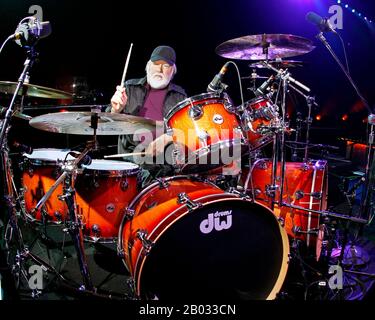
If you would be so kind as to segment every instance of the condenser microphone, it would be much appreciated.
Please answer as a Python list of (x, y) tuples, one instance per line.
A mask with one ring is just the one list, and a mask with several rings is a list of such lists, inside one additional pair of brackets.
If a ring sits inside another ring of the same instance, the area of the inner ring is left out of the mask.
[(338, 33), (336, 32), (327, 18), (323, 18), (317, 14), (313, 12), (309, 12), (306, 16), (306, 20), (311, 23), (317, 26), (320, 31), (323, 32), (332, 32), (336, 34)]
[(22, 20), (28, 19), (28, 22), (24, 22), (19, 24), (14, 34), (9, 38), (15, 41), (18, 45), (22, 47), (26, 46), (30, 46), (36, 43), (40, 39), (44, 38), (50, 35), (52, 31), (51, 27), (50, 22), (46, 21), (41, 23), (37, 18), (32, 16), (28, 18)]
[(263, 84), (254, 91), (255, 96), (257, 97), (266, 95), (267, 91), (267, 89), (270, 85), (271, 83), (275, 78), (274, 74), (273, 76), (272, 74)]
[(227, 87), (228, 86), (224, 84), (223, 85), (222, 80), (228, 68), (229, 62), (227, 62), (221, 69), (219, 73), (216, 75), (215, 76), (208, 86), (207, 89), (208, 92), (214, 92), (218, 91), (222, 89), (226, 89)]

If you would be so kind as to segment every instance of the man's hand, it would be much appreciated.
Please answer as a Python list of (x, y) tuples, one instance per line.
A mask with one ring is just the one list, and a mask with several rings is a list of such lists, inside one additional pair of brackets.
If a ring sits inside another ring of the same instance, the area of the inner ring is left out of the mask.
[(163, 134), (156, 139), (152, 141), (146, 149), (145, 151), (146, 155), (153, 156), (155, 156), (164, 152), (164, 150), (167, 144), (173, 141), (173, 139), (171, 136), (167, 134)]
[(123, 111), (127, 102), (127, 97), (125, 88), (121, 86), (117, 86), (116, 89), (116, 91), (111, 99), (111, 112), (114, 113), (119, 113)]

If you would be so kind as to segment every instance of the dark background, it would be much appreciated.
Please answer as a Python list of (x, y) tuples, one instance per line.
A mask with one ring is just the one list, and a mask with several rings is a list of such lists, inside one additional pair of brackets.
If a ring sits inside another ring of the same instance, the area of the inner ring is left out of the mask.
[[(291, 69), (292, 75), (312, 89), (312, 94), (316, 97), (319, 107), (313, 109), (313, 115), (321, 114), (321, 121), (314, 120), (311, 132), (313, 142), (336, 144), (338, 136), (366, 141), (367, 111), (340, 69), (329, 53), (315, 37), (317, 28), (305, 20), (306, 13), (313, 11), (324, 17), (330, 16), (327, 9), (338, 1), (325, 0), (273, 0), (173, 1), (103, 1), (97, 2), (79, 1), (22, 1), (0, 0), (1, 27), (0, 32), (0, 41), (5, 40), (8, 35), (14, 32), (20, 19), (29, 15), (28, 10), (31, 5), (40, 5), (43, 10), (43, 20), (52, 23), (52, 34), (39, 42), (40, 61), (32, 70), (30, 83), (71, 91), (75, 77), (86, 78), (90, 88), (97, 96), (95, 103), (108, 103), (121, 78), (130, 43), (134, 43), (126, 79), (145, 76), (144, 68), (153, 48), (162, 43), (176, 48), (178, 72), (174, 81), (185, 88), (189, 96), (205, 92), (207, 85), (227, 60), (215, 54), (215, 48), (225, 41), (242, 36), (265, 33), (285, 33), (305, 37), (313, 41), (316, 48), (308, 54), (290, 58), (307, 62), (303, 68)], [(374, 60), (375, 38), (375, 24), (370, 24), (343, 7), (344, 28), (339, 31), (343, 38), (347, 50), (352, 77), (372, 107), (375, 102)], [(20, 75), (25, 57), (24, 51), (14, 43), (9, 43), (0, 55), (0, 80), (16, 81)], [(30, 138), (35, 146), (52, 146), (62, 139), (59, 135), (38, 132), (34, 129), (27, 128), (27, 123), (18, 120), (16, 130), (26, 141)], [(26, 103), (35, 107), (27, 113), (33, 116), (57, 110), (42, 108), (42, 106), (55, 106), (64, 103), (70, 105), (78, 102), (30, 99)], [(236, 103), (240, 103), (240, 95), (236, 70), (231, 67), (225, 78), (231, 97)], [(372, 1), (348, 0), (344, 2), (360, 11), (370, 19), (375, 19), (375, 6)], [(288, 111), (293, 123), (297, 111), (306, 116), (307, 108), (304, 100), (295, 94), (289, 98)], [(343, 61), (343, 51), (339, 39), (332, 34), (325, 34), (328, 40)], [(237, 60), (242, 78), (250, 75), (249, 61)], [(253, 97), (246, 88), (250, 87), (250, 80), (242, 80), (245, 100)], [(0, 105), (8, 105), (7, 97), (0, 93)], [(259, 75), (270, 75), (269, 71), (261, 69)], [(343, 114), (348, 116), (347, 121), (342, 121)], [(110, 141), (116, 143), (116, 137), (111, 137)], [(64, 136), (62, 144), (69, 140)]]

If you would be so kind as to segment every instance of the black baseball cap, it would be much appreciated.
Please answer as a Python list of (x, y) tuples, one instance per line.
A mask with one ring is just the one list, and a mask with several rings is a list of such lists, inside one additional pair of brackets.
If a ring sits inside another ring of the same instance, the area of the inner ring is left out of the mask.
[(155, 48), (151, 55), (150, 60), (154, 62), (155, 61), (159, 60), (163, 60), (170, 64), (170, 65), (174, 65), (176, 61), (176, 55), (175, 51), (172, 47), (168, 46), (159, 46)]

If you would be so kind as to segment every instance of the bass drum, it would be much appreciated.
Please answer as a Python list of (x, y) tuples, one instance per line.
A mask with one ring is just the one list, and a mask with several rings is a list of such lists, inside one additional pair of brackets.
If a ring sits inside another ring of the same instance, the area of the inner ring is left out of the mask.
[(287, 234), (270, 209), (260, 204), (248, 201), (230, 193), (226, 193), (211, 183), (195, 180), (182, 175), (156, 182), (141, 192), (131, 203), (120, 227), (119, 234), (118, 250), (134, 280), (134, 291), (138, 298), (183, 301), (195, 299), (224, 299), (241, 300), (274, 299), (281, 288), (287, 272), (288, 264), (289, 244)]

